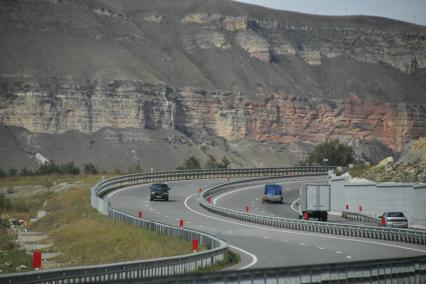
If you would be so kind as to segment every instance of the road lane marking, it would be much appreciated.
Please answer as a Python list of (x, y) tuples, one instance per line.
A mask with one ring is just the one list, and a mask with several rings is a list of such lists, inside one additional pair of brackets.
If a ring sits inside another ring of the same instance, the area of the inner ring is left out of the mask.
[(337, 254), (342, 254), (342, 252), (340, 251), (336, 251)]
[(256, 256), (256, 255), (253, 254), (247, 251), (235, 246), (231, 245), (229, 247), (233, 249), (237, 250), (245, 254), (246, 254), (252, 258), (252, 262), (247, 265), (237, 270), (243, 270), (248, 268), (256, 264), (258, 260)]
[(306, 246), (306, 244), (304, 243), (299, 243), (300, 246)]
[(231, 224), (238, 225), (254, 229), (267, 230), (275, 232), (286, 233), (290, 234), (317, 237), (331, 239), (347, 241), (351, 241), (360, 243), (364, 243), (389, 247), (397, 248), (424, 253), (426, 253), (426, 250), (424, 250), (413, 248), (396, 245), (392, 244), (388, 244), (375, 241), (364, 240), (360, 239), (344, 238), (342, 237), (319, 234), (306, 233), (298, 231), (294, 231), (286, 230), (271, 228), (265, 226), (261, 226), (250, 224), (241, 223), (236, 221), (232, 221), (213, 216), (210, 216), (192, 209), (188, 204), (188, 200), (193, 197), (194, 197), (199, 193), (194, 193), (186, 197), (184, 203), (185, 207), (190, 211), (194, 213), (210, 219), (216, 220)]
[(265, 239), (270, 239), (270, 237), (266, 236), (262, 237)]
[(320, 247), (316, 247), (320, 250), (324, 250), (326, 248)]
[(346, 256), (347, 259), (352, 259), (352, 257), (350, 256)]
[(295, 206), (296, 202), (300, 200), (300, 197), (298, 198), (292, 202), (291, 206), (290, 206), (292, 210), (296, 212), (301, 216), (302, 214), (302, 212), (295, 208), (294, 209), (294, 204)]

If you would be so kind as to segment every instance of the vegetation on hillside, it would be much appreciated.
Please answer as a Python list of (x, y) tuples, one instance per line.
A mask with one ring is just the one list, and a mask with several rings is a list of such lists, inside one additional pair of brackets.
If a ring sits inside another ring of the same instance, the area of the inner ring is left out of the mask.
[(185, 160), (182, 166), (177, 167), (176, 169), (179, 170), (188, 170), (203, 169), (201, 168), (208, 169), (212, 169), (227, 168), (230, 166), (230, 162), (227, 157), (223, 157), (221, 161), (219, 163), (214, 156), (209, 155), (209, 159), (206, 164), (202, 168), (200, 161), (192, 155), (185, 159)]
[(341, 142), (336, 139), (328, 140), (322, 143), (318, 144), (312, 152), (308, 156), (305, 160), (300, 163), (302, 165), (313, 165), (336, 166), (346, 166), (351, 163), (355, 162), (354, 156), (354, 152), (351, 146)]

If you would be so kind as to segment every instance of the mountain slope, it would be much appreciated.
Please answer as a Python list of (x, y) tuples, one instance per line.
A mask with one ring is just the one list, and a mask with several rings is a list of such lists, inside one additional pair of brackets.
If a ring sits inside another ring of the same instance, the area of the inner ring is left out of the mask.
[[(122, 133), (123, 137), (131, 135), (126, 129), (135, 129), (146, 135), (163, 137), (163, 131), (178, 131), (195, 143), (193, 149), (202, 160), (212, 153), (232, 155), (235, 165), (266, 165), (275, 158), (273, 149), (268, 156), (249, 157), (248, 145), (257, 147), (259, 143), (281, 143), (286, 149), (281, 153), (284, 164), (292, 164), (314, 144), (330, 137), (336, 137), (353, 144), (366, 159), (377, 160), (390, 151), (398, 151), (413, 138), (426, 135), (426, 27), (375, 17), (354, 16), (348, 17), (328, 17), (273, 10), (224, 0), (77, 0), (28, 0), (6, 1), (0, 1), (0, 121), (1, 125), (25, 128), (25, 140), (16, 140), (10, 131), (0, 138), (6, 141), (25, 141), (26, 154), (20, 152), (19, 161), (26, 155), (33, 161), (36, 150), (47, 156), (72, 159), (74, 155), (54, 154), (45, 142), (40, 150), (30, 135), (65, 135), (73, 132), (77, 141), (82, 134), (91, 136), (108, 127)], [(366, 154), (369, 143), (376, 149), (385, 149), (372, 158)], [(102, 164), (108, 163), (93, 152), (92, 159)], [(242, 151), (230, 145), (244, 145)], [(294, 153), (294, 145), (302, 147)], [(26, 163), (16, 162), (17, 167)]]

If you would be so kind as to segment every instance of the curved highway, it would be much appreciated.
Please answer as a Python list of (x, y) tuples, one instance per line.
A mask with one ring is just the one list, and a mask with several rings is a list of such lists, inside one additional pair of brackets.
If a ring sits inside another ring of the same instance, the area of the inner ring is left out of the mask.
[[(319, 234), (275, 228), (241, 221), (216, 215), (200, 207), (196, 198), (198, 189), (226, 182), (226, 179), (204, 180), (170, 182), (170, 200), (166, 202), (149, 200), (149, 185), (139, 185), (118, 190), (108, 195), (112, 207), (136, 216), (141, 210), (144, 218), (177, 226), (180, 218), (185, 221), (185, 227), (207, 232), (214, 235), (218, 235), (230, 244), (231, 248), (235, 250), (240, 254), (242, 259), (241, 263), (230, 269), (236, 269), (286, 266), (314, 264), (401, 257), (424, 255), (426, 251), (424, 246), (411, 244), (340, 236)], [(248, 205), (254, 213), (291, 218), (297, 218), (298, 213), (289, 206), (298, 198), (298, 189), (302, 183), (298, 182), (285, 184), (285, 204), (265, 204), (261, 202), (262, 191), (261, 187), (251, 187), (216, 196), (213, 200), (218, 205), (235, 209), (245, 210)], [(336, 216), (334, 221), (343, 221)]]

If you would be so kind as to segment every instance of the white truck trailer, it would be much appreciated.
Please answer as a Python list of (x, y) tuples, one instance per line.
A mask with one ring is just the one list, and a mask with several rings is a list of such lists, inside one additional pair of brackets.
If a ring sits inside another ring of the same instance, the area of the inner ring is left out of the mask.
[(326, 184), (307, 184), (301, 187), (300, 190), (299, 213), (300, 211), (302, 215), (298, 217), (305, 220), (309, 220), (309, 218), (318, 218), (319, 221), (327, 221), (328, 217), (328, 211), (330, 211), (330, 199), (331, 195), (330, 190), (330, 185)]

